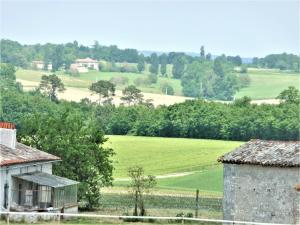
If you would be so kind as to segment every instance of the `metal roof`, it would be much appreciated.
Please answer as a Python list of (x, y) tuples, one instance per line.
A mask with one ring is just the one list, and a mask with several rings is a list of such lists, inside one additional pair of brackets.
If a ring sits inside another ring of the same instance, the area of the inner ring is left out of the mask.
[(36, 172), (32, 173), (28, 173), (16, 175), (13, 175), (13, 178), (14, 177), (31, 182), (41, 185), (47, 186), (55, 188), (63, 187), (67, 186), (74, 185), (78, 184), (80, 182), (75, 181), (65, 178), (61, 177), (46, 173), (40, 172)]
[(60, 158), (56, 156), (50, 154), (31, 147), (25, 145), (20, 143), (16, 143), (16, 145), (15, 149), (9, 147), (4, 145), (0, 144), (0, 166), (7, 166), (17, 164), (33, 162), (46, 161), (53, 161), (60, 160)]
[(252, 140), (237, 148), (233, 151), (226, 154), (219, 158), (218, 161), (225, 163), (238, 164), (250, 164), (266, 166), (287, 167), (300, 167), (300, 141), (280, 141), (256, 140)]

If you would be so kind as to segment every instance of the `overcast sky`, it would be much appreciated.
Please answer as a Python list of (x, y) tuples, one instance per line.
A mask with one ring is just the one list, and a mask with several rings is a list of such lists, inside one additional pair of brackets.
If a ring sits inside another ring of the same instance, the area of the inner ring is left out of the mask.
[(38, 1), (27, 1), (1, 0), (1, 38), (8, 38), (24, 43), (43, 43), (47, 42), (62, 43), (77, 40), (82, 44), (92, 45), (95, 39), (101, 44), (106, 45), (116, 44), (121, 48), (135, 48), (139, 50), (172, 51), (199, 52), (200, 45), (204, 45), (207, 51), (213, 54), (240, 55), (244, 57), (261, 56), (272, 53), (286, 52), (300, 54), (300, 31), (299, 0), (269, 1), (248, 1), (244, 0), (236, 1), (165, 1), (100, 1), (92, 0), (86, 1), (82, 0), (48, 1), (44, 0)]

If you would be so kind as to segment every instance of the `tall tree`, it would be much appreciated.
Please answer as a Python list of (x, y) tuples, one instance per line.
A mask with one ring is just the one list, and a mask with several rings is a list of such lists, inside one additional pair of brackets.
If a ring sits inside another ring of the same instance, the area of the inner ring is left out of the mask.
[(57, 45), (55, 48), (51, 58), (52, 64), (52, 71), (56, 71), (63, 65), (64, 61), (63, 54), (64, 56), (64, 49), (63, 45)]
[(39, 89), (43, 91), (49, 97), (51, 101), (57, 101), (57, 92), (63, 92), (65, 89), (64, 85), (60, 78), (55, 75), (56, 74), (52, 74), (50, 75), (43, 75), (41, 79), (41, 81), (39, 85)]
[(115, 85), (112, 83), (108, 81), (100, 80), (100, 81), (93, 83), (92, 84), (88, 89), (94, 93), (98, 94), (99, 98), (99, 104), (103, 103), (102, 102), (102, 99), (104, 99), (104, 101), (108, 101), (112, 98), (111, 97), (115, 95)]
[(158, 57), (156, 53), (152, 53), (150, 59), (151, 64), (150, 67), (150, 73), (157, 74), (158, 74), (159, 64), (159, 62)]
[(162, 76), (167, 76), (167, 69), (168, 57), (165, 53), (163, 54), (159, 57), (161, 66), (160, 67), (160, 72)]
[(177, 57), (174, 61), (173, 65), (172, 72), (174, 78), (179, 79), (181, 78), (184, 72), (185, 66), (185, 61), (184, 57)]
[(139, 57), (137, 68), (140, 73), (145, 70), (145, 63), (144, 56), (141, 54)]
[(127, 87), (122, 91), (123, 97), (122, 95), (121, 100), (128, 104), (128, 105), (141, 103), (143, 100), (143, 95), (140, 90), (133, 85), (131, 85)]
[(205, 51), (204, 46), (201, 46), (200, 51), (200, 57), (203, 59), (205, 59)]
[(39, 113), (23, 115), (22, 121), (20, 125), (21, 129), (19, 134), (24, 144), (30, 145), (55, 155), (59, 156), (62, 160), (60, 164), (55, 164), (53, 170), (54, 174), (72, 179), (80, 182), (78, 188), (78, 200), (86, 205), (82, 206), (88, 209), (100, 207), (101, 189), (104, 186), (108, 186), (112, 184), (112, 175), (113, 167), (111, 158), (115, 152), (112, 149), (104, 146), (106, 139), (102, 130), (97, 127), (97, 121), (89, 115), (89, 116), (72, 107), (61, 107), (56, 113), (51, 113), (47, 111), (44, 113)]

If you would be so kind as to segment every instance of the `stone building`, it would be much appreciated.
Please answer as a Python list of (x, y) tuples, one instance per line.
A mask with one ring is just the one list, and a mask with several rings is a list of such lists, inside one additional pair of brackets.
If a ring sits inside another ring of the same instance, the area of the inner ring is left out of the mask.
[(300, 175), (299, 171), (300, 161), (300, 141), (291, 142), (281, 141), (252, 140), (233, 151), (224, 155), (219, 159), (224, 165), (224, 188), (223, 211), (224, 219), (229, 220), (259, 222), (280, 223), (287, 224), (298, 224), (300, 219)]
[[(46, 212), (50, 211), (55, 212), (77, 212), (78, 208), (77, 199), (77, 188), (78, 182), (65, 178), (53, 175), (52, 172), (52, 165), (62, 160), (60, 158), (39, 150), (17, 142), (16, 137), (16, 129), (14, 124), (4, 122), (0, 122), (0, 211), (37, 212)], [(11, 218), (17, 220), (26, 220), (26, 217), (19, 218)], [(37, 217), (32, 220), (36, 220), (42, 217)]]

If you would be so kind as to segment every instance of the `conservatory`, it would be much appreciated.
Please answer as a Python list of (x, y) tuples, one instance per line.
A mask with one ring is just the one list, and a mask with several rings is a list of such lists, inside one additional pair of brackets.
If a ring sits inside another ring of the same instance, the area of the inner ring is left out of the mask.
[(77, 207), (77, 190), (78, 182), (65, 178), (46, 173), (40, 172), (34, 172), (32, 173), (27, 173), (15, 175), (12, 176), (13, 187), (11, 195), (12, 203), (10, 207), (10, 211), (45, 211), (58, 210), (60, 211), (67, 208)]

